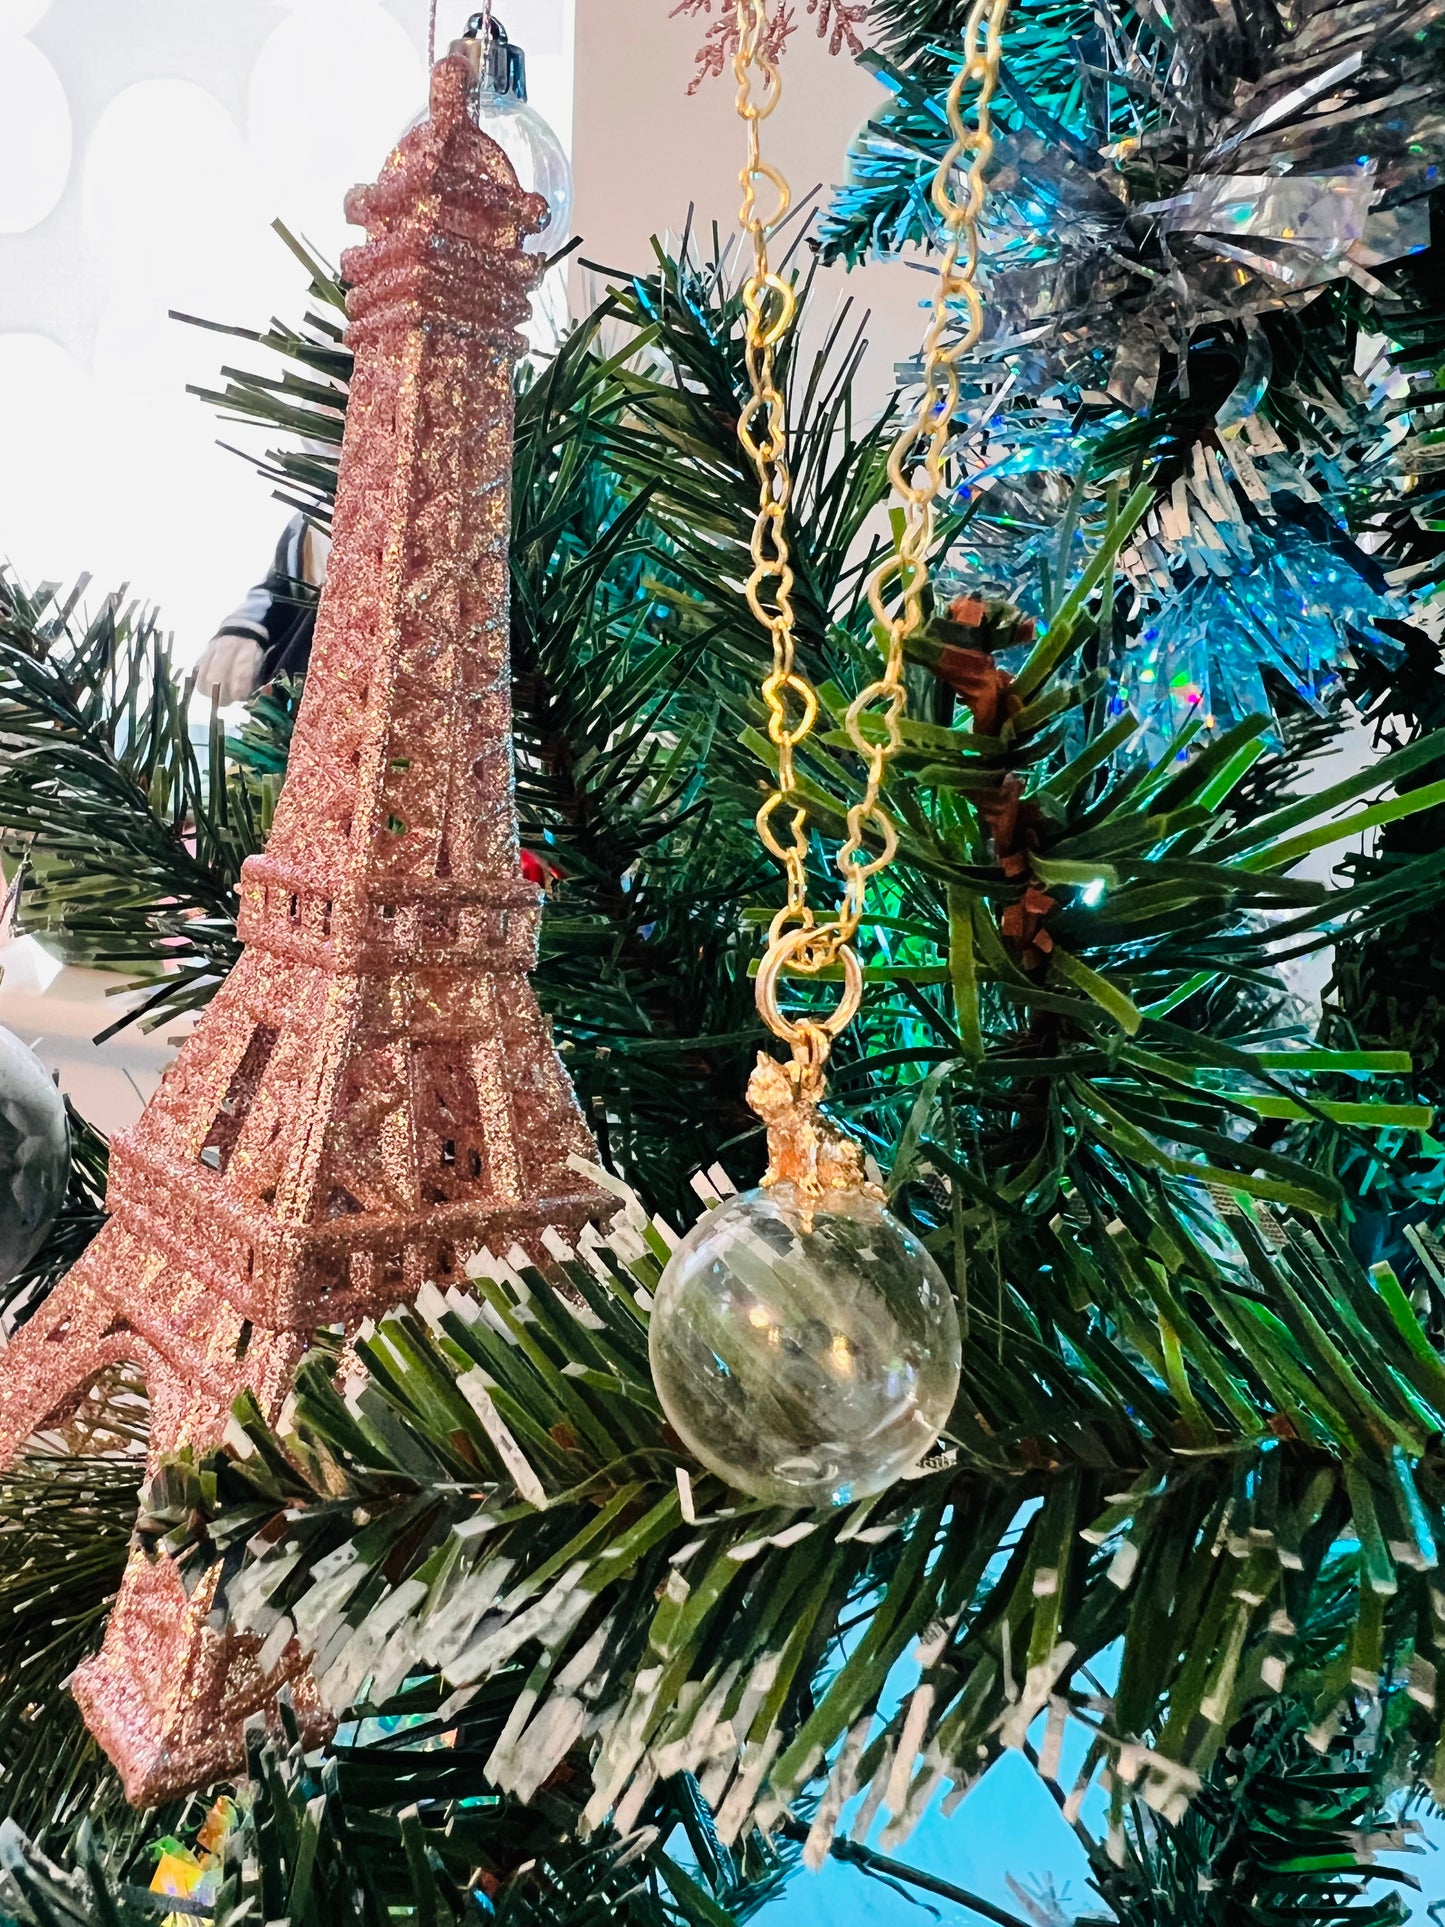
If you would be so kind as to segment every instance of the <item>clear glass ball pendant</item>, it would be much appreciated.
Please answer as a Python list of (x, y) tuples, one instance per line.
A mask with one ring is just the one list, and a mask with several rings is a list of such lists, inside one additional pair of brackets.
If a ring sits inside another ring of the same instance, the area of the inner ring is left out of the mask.
[(524, 97), (494, 90), (484, 83), (476, 96), (474, 116), (482, 132), (497, 143), (511, 164), (523, 191), (541, 195), (548, 209), (542, 229), (524, 239), (523, 246), (527, 252), (551, 255), (559, 251), (570, 235), (573, 188), (571, 168), (562, 143), (550, 125)]
[(696, 1458), (730, 1484), (764, 1500), (801, 1507), (843, 1504), (882, 1491), (927, 1454), (947, 1420), (960, 1382), (961, 1340), (954, 1298), (939, 1268), (917, 1238), (865, 1190), (832, 1191), (807, 1221), (797, 1188), (785, 1183), (743, 1194), (707, 1214), (673, 1253), (658, 1287), (650, 1328), (651, 1371), (667, 1418)]
[[(452, 52), (469, 45), (478, 83), (472, 102), (472, 116), (483, 133), (498, 145), (510, 163), (522, 191), (542, 197), (547, 209), (542, 228), (522, 240), (526, 252), (550, 256), (560, 251), (570, 236), (573, 198), (573, 178), (569, 158), (557, 133), (528, 99), (526, 56), (489, 9), (471, 17), (463, 40), (453, 44)], [(409, 133), (427, 118), (429, 109), (415, 116), (404, 131)]]

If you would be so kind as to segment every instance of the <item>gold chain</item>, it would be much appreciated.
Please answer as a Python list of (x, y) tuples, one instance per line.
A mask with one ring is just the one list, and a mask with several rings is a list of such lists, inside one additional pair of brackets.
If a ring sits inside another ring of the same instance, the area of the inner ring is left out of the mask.
[[(738, 108), (748, 139), (740, 222), (753, 244), (754, 266), (743, 288), (746, 358), (751, 394), (740, 423), (740, 440), (757, 473), (760, 490), (746, 598), (772, 640), (773, 668), (762, 688), (778, 762), (777, 783), (757, 815), (758, 834), (786, 871), (787, 901), (774, 918), (757, 982), (758, 1007), (766, 1023), (817, 1074), (833, 1039), (852, 1021), (861, 1002), (862, 972), (851, 944), (865, 915), (868, 882), (895, 859), (898, 834), (880, 799), (906, 710), (905, 646), (922, 622), (937, 503), (960, 393), (957, 364), (981, 336), (984, 305), (977, 285), (978, 221), (986, 191), (985, 173), (994, 150), (991, 122), (1008, 0), (973, 0), (965, 22), (963, 60), (946, 99), (952, 142), (935, 172), (931, 198), (948, 234), (923, 347), (923, 388), (918, 410), (895, 440), (888, 474), (905, 513), (902, 538), (868, 583), (868, 596), (884, 648), (883, 674), (860, 691), (846, 711), (847, 735), (866, 768), (865, 794), (848, 810), (847, 833), (836, 859), (844, 887), (835, 916), (819, 926), (807, 900), (808, 808), (798, 789), (794, 754), (816, 725), (818, 695), (797, 667), (792, 595), (795, 579), (786, 530), (793, 489), (787, 451), (785, 403), (776, 382), (776, 352), (795, 322), (793, 286), (770, 268), (767, 243), (792, 204), (782, 172), (761, 158), (760, 126), (778, 107), (782, 82), (768, 51), (768, 0), (736, 0)], [(832, 965), (842, 965), (843, 997), (828, 1019), (791, 1022), (778, 1006), (779, 977), (785, 968), (815, 975)], [(778, 202), (765, 216), (758, 208), (759, 183), (772, 187)], [(963, 119), (963, 95), (977, 84), (974, 127)], [(965, 156), (971, 156), (961, 199), (954, 191), (953, 174)], [(968, 323), (950, 336), (953, 302), (965, 303)]]

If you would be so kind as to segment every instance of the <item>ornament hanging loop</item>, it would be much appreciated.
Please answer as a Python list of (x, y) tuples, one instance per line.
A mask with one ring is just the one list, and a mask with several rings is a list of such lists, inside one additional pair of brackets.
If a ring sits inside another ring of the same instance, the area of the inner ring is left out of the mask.
[[(934, 175), (931, 200), (946, 233), (923, 351), (923, 382), (919, 405), (891, 448), (887, 471), (904, 516), (900, 540), (869, 581), (868, 595), (884, 654), (879, 672), (849, 703), (843, 725), (866, 776), (862, 795), (847, 810), (845, 834), (835, 860), (842, 884), (836, 911), (820, 926), (808, 905), (809, 808), (795, 761), (819, 720), (820, 702), (797, 658), (792, 595), (795, 586), (788, 523), (794, 492), (787, 445), (786, 407), (775, 363), (789, 341), (798, 306), (794, 285), (771, 266), (767, 245), (792, 203), (782, 171), (761, 156), (760, 127), (778, 106), (782, 82), (771, 54), (768, 0), (735, 0), (737, 109), (748, 133), (740, 221), (753, 249), (753, 268), (742, 289), (745, 361), (750, 391), (740, 410), (739, 439), (759, 483), (746, 600), (772, 645), (773, 666), (762, 687), (770, 740), (777, 753), (777, 781), (755, 819), (760, 837), (787, 877), (787, 902), (774, 919), (757, 980), (757, 1006), (768, 1029), (808, 1058), (809, 1074), (819, 1077), (826, 1052), (803, 1040), (815, 1033), (831, 1043), (860, 1009), (863, 977), (851, 945), (866, 917), (868, 884), (894, 863), (899, 831), (881, 800), (891, 763), (901, 748), (906, 705), (905, 648), (925, 619), (936, 518), (960, 396), (958, 362), (978, 341), (983, 322), (977, 225), (994, 145), (991, 121), (1008, 0), (970, 0), (963, 32), (963, 57), (947, 97), (951, 142)], [(778, 1006), (783, 972), (816, 976), (841, 965), (844, 993), (827, 1020), (790, 1020)], [(773, 187), (777, 204), (766, 218), (759, 208), (759, 183)], [(965, 118), (964, 99), (974, 92), (974, 122)]]
[[(769, 1126), (769, 1183), (794, 1182), (805, 1201), (807, 1221), (824, 1191), (862, 1183), (861, 1154), (820, 1121), (825, 1069), (833, 1042), (861, 1009), (864, 974), (852, 944), (867, 915), (868, 884), (894, 863), (899, 832), (881, 798), (891, 764), (903, 745), (906, 647), (925, 619), (937, 514), (960, 397), (958, 362), (978, 341), (983, 323), (977, 226), (993, 149), (991, 107), (998, 83), (1007, 0), (968, 0), (961, 63), (947, 97), (950, 143), (932, 183), (932, 201), (945, 233), (924, 349), (920, 403), (889, 451), (888, 475), (903, 512), (900, 540), (867, 584), (883, 658), (878, 674), (853, 697), (844, 716), (845, 732), (866, 776), (862, 794), (847, 811), (844, 839), (834, 858), (842, 886), (833, 916), (819, 924), (808, 902), (810, 808), (795, 763), (821, 715), (819, 699), (796, 655), (789, 520), (794, 498), (785, 403), (777, 369), (796, 320), (796, 289), (769, 262), (769, 241), (791, 208), (791, 191), (780, 170), (761, 156), (761, 125), (778, 106), (782, 82), (771, 54), (768, 0), (735, 0), (737, 110), (746, 128), (747, 158), (740, 172), (742, 229), (752, 244), (753, 265), (741, 291), (748, 395), (740, 409), (739, 440), (759, 484), (746, 600), (772, 647), (772, 669), (762, 685), (777, 778), (756, 819), (760, 840), (785, 870), (788, 900), (773, 918), (755, 987), (762, 1022), (794, 1053), (791, 1066), (761, 1059), (748, 1098)], [(833, 1013), (788, 1017), (778, 1002), (783, 974), (843, 981)], [(772, 187), (777, 203), (766, 216), (759, 206), (760, 183)], [(973, 125), (964, 116), (964, 97), (975, 90)]]
[(798, 1026), (800, 1037), (793, 1047), (793, 1067), (800, 1094), (814, 1102), (820, 1102), (825, 1092), (825, 1071), (831, 1052), (832, 1038), (823, 1024), (803, 1019)]
[[(757, 1006), (762, 1019), (773, 1034), (818, 1064), (820, 1072), (832, 1040), (850, 1025), (861, 1007), (864, 977), (856, 952), (839, 938), (837, 926), (817, 927), (810, 921), (774, 936), (760, 965), (755, 988)], [(804, 975), (817, 975), (835, 965), (841, 965), (843, 984), (840, 1000), (830, 1016), (792, 1019), (781, 1010), (778, 999), (779, 979), (786, 968)]]

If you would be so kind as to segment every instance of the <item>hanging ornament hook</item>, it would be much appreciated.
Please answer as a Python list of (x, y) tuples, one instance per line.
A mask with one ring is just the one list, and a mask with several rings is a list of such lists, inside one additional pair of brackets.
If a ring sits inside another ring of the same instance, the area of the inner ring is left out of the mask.
[[(770, 265), (769, 241), (792, 206), (787, 178), (761, 152), (761, 126), (779, 106), (782, 79), (769, 49), (768, 0), (735, 0), (737, 109), (747, 133), (739, 222), (752, 243), (753, 267), (742, 289), (745, 355), (749, 386), (737, 433), (759, 483), (746, 600), (772, 644), (772, 669), (761, 687), (777, 762), (776, 784), (756, 815), (759, 838), (784, 869), (788, 899), (774, 919), (756, 982), (757, 1010), (770, 1031), (793, 1048), (801, 1072), (818, 1036), (830, 1041), (847, 1028), (861, 1008), (863, 973), (852, 945), (866, 914), (869, 882), (892, 866), (898, 849), (898, 830), (881, 800), (890, 764), (903, 743), (906, 644), (923, 623), (939, 494), (959, 396), (958, 362), (978, 341), (983, 322), (977, 225), (993, 148), (991, 105), (998, 82), (1007, 0), (973, 0), (965, 23), (963, 57), (947, 98), (951, 142), (934, 175), (931, 198), (946, 235), (924, 347), (920, 405), (895, 441), (887, 468), (902, 509), (902, 539), (871, 578), (867, 593), (885, 651), (881, 673), (858, 692), (846, 710), (845, 731), (866, 772), (863, 794), (847, 811), (845, 836), (835, 860), (843, 885), (836, 912), (820, 924), (808, 904), (809, 804), (798, 779), (797, 756), (816, 727), (820, 701), (798, 660), (793, 599), (795, 579), (788, 526), (794, 491), (779, 370), (797, 316), (794, 287)], [(784, 972), (817, 978), (841, 968), (843, 991), (831, 1015), (791, 1021), (778, 1002)], [(964, 119), (964, 96), (976, 86), (974, 125)], [(759, 207), (760, 183), (776, 197), (770, 212)], [(959, 302), (967, 315), (961, 331), (953, 323)], [(968, 161), (962, 195), (954, 175)], [(815, 1060), (808, 1072), (810, 1088), (822, 1072)]]

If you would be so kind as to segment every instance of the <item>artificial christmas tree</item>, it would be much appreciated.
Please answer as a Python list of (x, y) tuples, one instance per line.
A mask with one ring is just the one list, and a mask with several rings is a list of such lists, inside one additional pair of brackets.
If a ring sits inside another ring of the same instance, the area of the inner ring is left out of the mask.
[[(949, 497), (934, 557), (956, 575), (906, 644), (909, 709), (885, 791), (899, 856), (860, 930), (863, 1011), (832, 1054), (830, 1112), (875, 1158), (890, 1198), (952, 1284), (966, 1335), (961, 1389), (935, 1459), (864, 1505), (806, 1514), (739, 1501), (664, 1426), (646, 1362), (647, 1310), (696, 1167), (743, 1182), (762, 1162), (738, 1102), (751, 1060), (747, 935), (776, 902), (747, 830), (774, 764), (748, 588), (757, 493), (735, 440), (749, 398), (742, 304), (723, 268), (690, 252), (616, 288), (519, 399), (512, 634), (523, 832), (553, 870), (537, 978), (606, 1157), (643, 1198), (597, 1247), (500, 1253), (359, 1334), (345, 1393), (325, 1344), (302, 1367), (284, 1420), (246, 1401), (228, 1450), (169, 1457), (150, 1487), (143, 1532), (252, 1637), (315, 1646), (320, 1691), (348, 1723), (326, 1749), (258, 1753), (218, 1919), (258, 1897), (268, 1917), (575, 1920), (708, 1921), (745, 1912), (799, 1851), (910, 1875), (898, 1851), (944, 1785), (962, 1796), (1005, 1750), (1028, 1754), (1089, 1837), (1099, 1893), (1130, 1924), (1398, 1917), (1369, 1858), (1402, 1790), (1438, 1788), (1439, 1551), (1445, 1376), (1435, 1201), (1419, 1188), (1382, 1266), (1367, 1270), (1334, 1220), (1422, 1172), (1435, 1152), (1409, 1057), (1378, 1024), (1351, 1036), (1349, 971), (1328, 1040), (1278, 976), (1292, 954), (1342, 942), (1362, 960), (1437, 918), (1445, 856), (1409, 830), (1442, 805), (1442, 746), (1420, 727), (1380, 760), (1316, 777), (1312, 762), (1343, 726), (1329, 687), (1228, 724), (1144, 701), (1129, 665), (1163, 593), (1138, 560), (1178, 526), (1172, 449), (1221, 339), (1190, 341), (1155, 412), (1110, 428), (1081, 488), (1048, 466), (1106, 402), (1032, 393), (1026, 354), (1013, 392), (976, 420), (969, 392), (994, 389), (998, 341), (966, 362), (956, 441), (961, 477), (977, 480), (980, 423), (1023, 412), (1038, 499)], [(287, 747), (293, 692), (276, 691), (196, 795), (167, 728), (168, 680), (137, 737), (115, 726), (85, 638), (17, 598), (0, 687), (0, 728), (33, 752), (0, 776), (0, 819), (36, 847), (30, 915), (112, 932), (130, 960), (180, 935), (185, 965), (155, 1002), (203, 998), (231, 955), (217, 881), (243, 838), (259, 841)], [(803, 861), (814, 901), (869, 776), (847, 716), (882, 660), (864, 585), (880, 560), (888, 424), (858, 430), (850, 413), (851, 343), (830, 364), (777, 356), (791, 405), (796, 651), (821, 710), (794, 774), (817, 831)], [(233, 375), (228, 406), (309, 435), (270, 469), (323, 522), (350, 359), (335, 335), (336, 287), (317, 271), (314, 321), (271, 333), (298, 371), (278, 386)], [(80, 1767), (47, 1848), (75, 1877), (14, 1846), (8, 1905), (38, 1921), (120, 1908), (135, 1836)], [(1072, 19), (1024, 12), (1004, 45), (1001, 95), (1010, 106), (1067, 47)], [(1434, 545), (1426, 489), (1369, 514), (1427, 588)], [(1316, 350), (1344, 390), (1359, 331), (1327, 279)], [(1384, 830), (1386, 847), (1333, 882), (1299, 873), (1303, 857)], [(947, 74), (961, 18), (932, 5), (905, 13)], [(795, 1024), (829, 1008), (838, 983), (781, 982)], [(1427, 461), (1433, 405), (1422, 387), (1399, 459)], [(1126, 76), (1165, 107), (1193, 82), (1166, 67)], [(33, 1830), (51, 1823), (33, 1770), (8, 1796)], [(1283, 386), (1254, 406), (1282, 441), (1300, 429)], [(1186, 518), (1225, 501), (1187, 455)], [(1200, 30), (1216, 85), (1243, 43)], [(931, 1874), (932, 1890), (997, 1918), (1010, 1910)], [(1235, 503), (1262, 544), (1290, 520)], [(470, 1398), (480, 1386), (507, 1425), (507, 1451)], [(72, 1831), (91, 1787), (102, 1846)], [(1429, 84), (1430, 38), (1398, 55)], [(114, 885), (133, 846), (154, 869)]]

